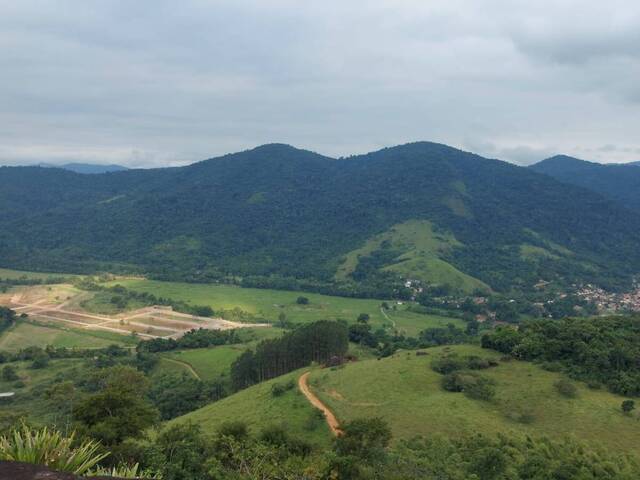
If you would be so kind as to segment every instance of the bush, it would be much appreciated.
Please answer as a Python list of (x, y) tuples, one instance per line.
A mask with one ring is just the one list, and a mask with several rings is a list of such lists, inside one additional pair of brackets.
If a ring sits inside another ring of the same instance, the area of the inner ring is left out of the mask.
[(495, 395), (495, 382), (488, 378), (475, 373), (468, 373), (454, 372), (443, 376), (441, 383), (444, 390), (452, 392), (462, 392), (470, 398), (480, 400), (489, 401), (493, 399)]
[(554, 386), (558, 392), (563, 396), (569, 398), (573, 398), (577, 396), (577, 389), (575, 385), (571, 382), (563, 378), (554, 383)]
[(295, 386), (294, 380), (291, 380), (285, 383), (275, 383), (272, 385), (271, 392), (272, 396), (277, 397), (282, 395), (288, 391), (293, 389)]
[(300, 305), (305, 305), (309, 304), (309, 300), (308, 298), (303, 296), (300, 296), (296, 299), (296, 303)]
[(13, 366), (7, 365), (3, 367), (2, 372), (2, 380), (5, 381), (15, 381), (19, 380), (19, 377), (16, 370)]
[(629, 413), (635, 409), (635, 402), (632, 400), (627, 399), (622, 402), (621, 407), (622, 411), (625, 413)]

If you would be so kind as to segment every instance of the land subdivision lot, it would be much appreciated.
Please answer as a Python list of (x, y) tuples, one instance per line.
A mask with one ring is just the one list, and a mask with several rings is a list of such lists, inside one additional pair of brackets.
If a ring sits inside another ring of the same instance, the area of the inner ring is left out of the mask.
[(14, 310), (19, 314), (26, 314), (28, 318), (41, 324), (49, 324), (83, 330), (108, 332), (126, 335), (135, 334), (141, 338), (178, 338), (186, 332), (195, 328), (216, 329), (220, 330), (246, 327), (267, 326), (235, 322), (223, 319), (198, 316), (172, 311), (170, 307), (160, 306), (144, 307), (114, 315), (91, 313), (83, 309), (81, 305), (83, 301), (89, 299), (94, 293), (80, 290), (69, 284), (26, 286), (14, 287), (0, 296), (0, 303)]

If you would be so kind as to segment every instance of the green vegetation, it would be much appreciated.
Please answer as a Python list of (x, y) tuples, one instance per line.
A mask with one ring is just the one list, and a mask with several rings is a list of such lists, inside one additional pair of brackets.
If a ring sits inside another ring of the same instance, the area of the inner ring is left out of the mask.
[(44, 325), (31, 321), (19, 320), (14, 326), (0, 336), (0, 350), (11, 352), (16, 352), (27, 347), (34, 346), (43, 348), (49, 345), (56, 347), (79, 348), (103, 348), (112, 344), (129, 345), (133, 346), (138, 342), (136, 338), (106, 331), (84, 330), (70, 328), (53, 324)]
[[(640, 216), (597, 194), (508, 163), (487, 159), (440, 144), (418, 142), (338, 160), (283, 145), (269, 145), (179, 168), (126, 171), (102, 175), (78, 175), (63, 170), (8, 166), (0, 171), (0, 254), (4, 267), (81, 273), (112, 272), (144, 273), (166, 280), (241, 282), (244, 286), (273, 287), (382, 298), (404, 298), (403, 276), (409, 275), (463, 289), (486, 284), (495, 291), (526, 290), (541, 279), (567, 284), (587, 282), (623, 289), (640, 269)], [(547, 249), (551, 242), (571, 250), (572, 254), (530, 259), (521, 256), (522, 244)], [(343, 281), (334, 278), (346, 257), (351, 264), (342, 273)], [(370, 248), (354, 263), (354, 251)], [(382, 236), (388, 235), (388, 249)]]
[(112, 315), (145, 307), (148, 303), (134, 298), (130, 298), (126, 296), (106, 291), (99, 291), (92, 294), (90, 298), (80, 302), (80, 305), (83, 309), (93, 313)]
[(224, 376), (228, 377), (232, 363), (246, 350), (247, 346), (243, 344), (239, 345), (228, 345), (211, 348), (184, 350), (175, 351), (163, 354), (164, 358), (185, 363), (192, 367), (200, 378), (204, 380), (214, 380)]
[(283, 313), (286, 321), (296, 323), (309, 323), (322, 319), (334, 320), (343, 319), (353, 323), (361, 313), (367, 313), (370, 317), (370, 322), (375, 329), (380, 327), (395, 328), (409, 335), (416, 335), (423, 329), (433, 327), (443, 327), (450, 323), (459, 326), (465, 325), (460, 319), (431, 314), (420, 314), (409, 311), (406, 304), (381, 312), (382, 300), (360, 299), (323, 295), (305, 292), (303, 296), (309, 300), (308, 304), (296, 303), (300, 293), (278, 290), (246, 288), (228, 285), (210, 284), (193, 284), (177, 282), (167, 282), (139, 279), (128, 279), (110, 283), (111, 285), (120, 284), (132, 291), (152, 293), (158, 296), (184, 302), (190, 305), (205, 305), (211, 307), (215, 312), (230, 320), (239, 320), (268, 321), (278, 325), (279, 318)]
[[(515, 432), (559, 438), (570, 432), (582, 440), (595, 444), (603, 444), (625, 451), (632, 451), (640, 442), (640, 433), (635, 419), (631, 420), (619, 410), (623, 398), (604, 391), (587, 388), (584, 384), (576, 385), (578, 393), (575, 398), (566, 398), (558, 393), (553, 384), (563, 377), (557, 373), (546, 371), (530, 362), (500, 361), (499, 354), (472, 346), (437, 347), (424, 350), (428, 355), (416, 356), (415, 352), (398, 352), (393, 357), (357, 362), (335, 370), (316, 370), (312, 372), (310, 384), (315, 393), (332, 409), (341, 422), (361, 417), (381, 417), (390, 424), (395, 441), (421, 435), (440, 435), (455, 438), (468, 433), (479, 432), (490, 434), (505, 432)], [(430, 369), (431, 361), (446, 353), (456, 353), (459, 357), (472, 356), (499, 361), (499, 365), (482, 371), (482, 376), (494, 382), (495, 396), (490, 402), (469, 398), (462, 393), (451, 393), (442, 388), (443, 375)]]
[(625, 395), (640, 396), (640, 366), (637, 360), (640, 356), (640, 315), (585, 318), (567, 318), (559, 320), (540, 319), (523, 322), (517, 330), (505, 326), (484, 334), (481, 345), (525, 360), (531, 360), (543, 363), (549, 369), (562, 370), (576, 378), (606, 385), (611, 391)]
[(315, 408), (310, 405), (308, 401), (297, 388), (289, 390), (278, 396), (272, 394), (273, 385), (292, 381), (297, 382), (298, 377), (302, 374), (304, 370), (299, 370), (253, 386), (169, 422), (169, 425), (182, 424), (186, 422), (192, 422), (200, 426), (204, 431), (214, 431), (225, 423), (232, 420), (246, 423), (252, 432), (257, 433), (262, 429), (273, 424), (284, 425), (291, 434), (304, 438), (312, 444), (326, 446), (330, 440), (329, 430), (324, 420)]

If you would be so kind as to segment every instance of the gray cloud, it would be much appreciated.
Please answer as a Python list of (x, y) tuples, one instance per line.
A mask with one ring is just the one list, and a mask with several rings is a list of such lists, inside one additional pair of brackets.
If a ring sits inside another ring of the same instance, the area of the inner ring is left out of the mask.
[[(559, 152), (605, 162), (637, 160), (640, 89), (640, 5), (633, 0), (506, 2), (499, 0), (456, 0), (427, 2), (416, 0), (293, 1), (289, 0), (183, 1), (151, 0), (98, 2), (25, 0), (0, 4), (0, 163), (88, 161), (143, 166), (182, 164), (276, 140), (338, 156), (415, 140), (438, 141), (525, 165)], [(604, 145), (625, 146), (605, 152)]]

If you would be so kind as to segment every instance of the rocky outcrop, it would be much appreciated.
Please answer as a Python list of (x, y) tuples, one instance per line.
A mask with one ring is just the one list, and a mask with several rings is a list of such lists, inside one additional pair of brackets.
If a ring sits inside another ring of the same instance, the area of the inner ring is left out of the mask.
[[(0, 480), (88, 480), (89, 477), (80, 477), (68, 473), (53, 471), (44, 466), (26, 463), (18, 462), (0, 461)], [(118, 480), (113, 477), (90, 477), (93, 480)]]

